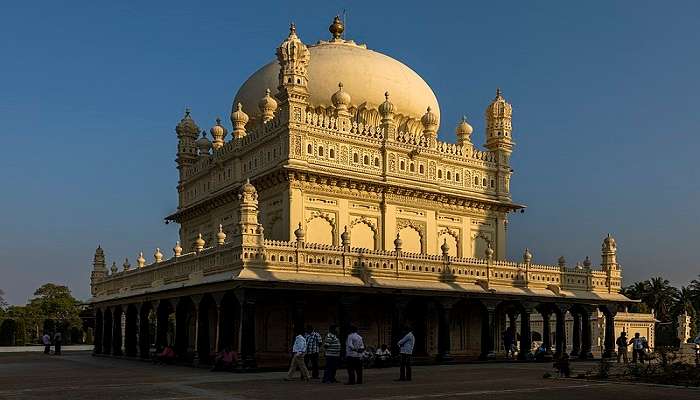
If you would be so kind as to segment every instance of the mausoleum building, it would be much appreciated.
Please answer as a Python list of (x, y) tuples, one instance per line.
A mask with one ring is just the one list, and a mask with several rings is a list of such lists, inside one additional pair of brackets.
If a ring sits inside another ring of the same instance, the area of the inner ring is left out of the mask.
[[(233, 101), (230, 130), (218, 119), (208, 133), (200, 128), (189, 109), (177, 125), (178, 206), (166, 221), (180, 224), (179, 240), (168, 257), (158, 248), (149, 262), (141, 252), (133, 266), (127, 261), (108, 270), (103, 249), (96, 250), (91, 278), (92, 300), (96, 310), (96, 354), (148, 357), (151, 350), (171, 343), (182, 360), (209, 362), (212, 354), (228, 345), (240, 353), (243, 367), (285, 365), (294, 333), (309, 323), (322, 331), (336, 323), (344, 334), (350, 325), (357, 326), (367, 345), (395, 344), (403, 326), (411, 325), (417, 338), (415, 353), (424, 359), (447, 360), (495, 357), (502, 349), (502, 331), (517, 323), (523, 350), (531, 348), (531, 315), (538, 314), (544, 340), (557, 356), (567, 351), (578, 357), (590, 357), (593, 343), (591, 320), (601, 312), (605, 321), (604, 354), (614, 353), (614, 319), (619, 306), (631, 301), (620, 294), (622, 271), (616, 257), (616, 241), (609, 235), (603, 240), (600, 266), (587, 259), (572, 268), (562, 258), (557, 265), (537, 265), (527, 248), (521, 260), (506, 261), (508, 216), (524, 208), (512, 200), (510, 185), (513, 170), (509, 160), (514, 147), (511, 106), (499, 89), (485, 108), (484, 148), (478, 148), (467, 120), (456, 121), (456, 144), (439, 140), (440, 106), (430, 86), (406, 64), (343, 37), (343, 22), (337, 17), (330, 27), (331, 39), (311, 45), (302, 42), (294, 25), (276, 49), (276, 59), (260, 68), (241, 86)], [(571, 342), (566, 344), (566, 320), (570, 320)]]

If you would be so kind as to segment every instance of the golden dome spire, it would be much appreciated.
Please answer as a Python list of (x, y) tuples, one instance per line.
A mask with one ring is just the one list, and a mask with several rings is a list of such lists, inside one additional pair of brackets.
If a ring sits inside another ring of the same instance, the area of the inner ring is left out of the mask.
[(246, 131), (245, 126), (249, 120), (249, 116), (244, 112), (242, 108), (241, 102), (237, 103), (235, 111), (231, 115), (231, 120), (233, 125), (233, 129), (232, 133), (233, 137), (238, 139), (246, 136)]
[(466, 116), (463, 116), (460, 122), (457, 126), (455, 132), (458, 144), (463, 145), (471, 142), (471, 135), (473, 132), (473, 128), (467, 121)]
[(338, 15), (336, 15), (332, 23), (329, 27), (329, 30), (332, 35), (332, 37), (331, 41), (337, 41), (342, 40), (342, 35), (345, 29), (344, 25), (342, 21)]
[(217, 235), (217, 242), (219, 245), (223, 245), (227, 236), (225, 232), (224, 234), (222, 223), (221, 225), (220, 223), (219, 228)]

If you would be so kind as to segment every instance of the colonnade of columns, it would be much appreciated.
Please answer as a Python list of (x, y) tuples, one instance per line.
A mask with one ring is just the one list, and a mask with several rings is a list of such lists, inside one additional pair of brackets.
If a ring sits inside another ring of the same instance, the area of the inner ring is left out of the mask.
[[(239, 289), (233, 291), (144, 301), (117, 305), (96, 306), (95, 354), (148, 358), (167, 345), (172, 346), (183, 361), (200, 362), (211, 362), (211, 355), (226, 347), (238, 351), (240, 368), (256, 367), (256, 295), (249, 290)], [(558, 358), (567, 351), (565, 319), (567, 312), (574, 316), (570, 357), (585, 359), (592, 358), (591, 314), (599, 307), (605, 316), (604, 358), (615, 354), (614, 322), (615, 308), (610, 306), (594, 306), (574, 303), (536, 302), (515, 300), (409, 297), (391, 298), (391, 344), (397, 343), (407, 320), (410, 303), (414, 309), (417, 301), (430, 305), (424, 308), (423, 313), (437, 312), (437, 360), (443, 362), (452, 361), (452, 309), (458, 302), (467, 301), (481, 310), (481, 359), (488, 359), (496, 357), (504, 328), (519, 333), (519, 359), (530, 359), (532, 341), (531, 314), (540, 313), (543, 322), (542, 341), (549, 356)], [(337, 317), (341, 338), (347, 335), (351, 320), (351, 310), (358, 295), (341, 295), (338, 299)], [(305, 325), (304, 310), (307, 306), (303, 297), (297, 295), (291, 305), (292, 322), (295, 332), (301, 331)], [(555, 320), (554, 344), (550, 330), (551, 318)], [(426, 333), (414, 326), (416, 337)], [(548, 351), (553, 347), (555, 353)]]

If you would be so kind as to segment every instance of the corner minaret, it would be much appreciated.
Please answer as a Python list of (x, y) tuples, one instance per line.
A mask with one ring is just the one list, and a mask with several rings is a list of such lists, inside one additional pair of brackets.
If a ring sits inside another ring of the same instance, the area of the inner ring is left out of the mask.
[(99, 245), (95, 252), (93, 262), (93, 269), (91, 273), (91, 293), (93, 296), (96, 295), (96, 283), (103, 279), (107, 274), (107, 269), (106, 265), (104, 251)]
[[(512, 152), (514, 144), (512, 140), (512, 106), (503, 97), (500, 89), (497, 89), (495, 98), (487, 108), (485, 113), (486, 123), (486, 142), (485, 147), (490, 150), (499, 152), (499, 158), (503, 164), (508, 164), (508, 159)], [(503, 160), (501, 156), (506, 156)]]
[(180, 181), (182, 181), (186, 170), (196, 162), (198, 155), (196, 143), (200, 130), (196, 123), (191, 117), (189, 108), (185, 110), (185, 115), (177, 125), (175, 129), (177, 134), (178, 140), (177, 158), (176, 160), (180, 174)]
[(280, 102), (280, 108), (284, 117), (291, 121), (301, 121), (309, 97), (308, 86), (308, 76), (307, 69), (310, 59), (310, 53), (307, 47), (299, 38), (296, 33), (296, 27), (292, 22), (288, 37), (278, 47), (276, 51), (277, 58), (280, 65), (278, 93), (277, 95)]
[(247, 180), (245, 184), (240, 188), (238, 196), (239, 202), (239, 218), (238, 229), (232, 237), (235, 246), (263, 246), (264, 242), (263, 231), (263, 227), (258, 220), (258, 194), (256, 188)]
[(602, 260), (601, 267), (602, 271), (606, 273), (606, 284), (609, 292), (618, 292), (621, 286), (621, 268), (617, 262), (616, 255), (617, 251), (615, 239), (609, 234), (603, 241), (601, 252)]

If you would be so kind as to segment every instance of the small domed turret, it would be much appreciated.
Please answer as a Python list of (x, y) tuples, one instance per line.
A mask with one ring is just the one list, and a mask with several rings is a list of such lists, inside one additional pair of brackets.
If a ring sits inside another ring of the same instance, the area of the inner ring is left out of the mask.
[(184, 116), (181, 120), (176, 127), (176, 132), (179, 137), (185, 136), (189, 136), (196, 137), (200, 129), (192, 118), (190, 114), (191, 112), (189, 108), (187, 108)]
[(277, 101), (270, 95), (271, 92), (269, 88), (268, 88), (265, 95), (258, 104), (259, 109), (261, 113), (263, 122), (266, 122), (270, 120), (274, 117), (274, 113), (277, 109), (278, 105)]
[(225, 127), (221, 125), (221, 118), (216, 118), (216, 124), (210, 129), (210, 133), (213, 139), (212, 145), (214, 149), (218, 149), (223, 146), (225, 141), (225, 137), (228, 133)]
[(219, 225), (219, 230), (217, 234), (217, 242), (219, 245), (223, 245), (227, 236), (225, 233), (224, 233), (222, 224)]
[(125, 260), (122, 266), (124, 271), (126, 271), (130, 270), (131, 266), (128, 260), (128, 258), (125, 258)]
[(566, 261), (564, 256), (560, 256), (558, 260), (558, 266), (560, 267), (564, 267), (566, 265)]
[(341, 81), (338, 85), (339, 88), (338, 91), (333, 94), (331, 98), (331, 101), (338, 111), (346, 111), (351, 101), (351, 97), (347, 92), (343, 90), (343, 85)]
[(387, 118), (391, 116), (395, 113), (395, 107), (393, 103), (389, 100), (389, 93), (388, 91), (384, 93), (385, 99), (385, 101), (381, 104), (379, 105), (378, 110), (380, 114), (383, 118)]
[(232, 133), (234, 138), (243, 138), (246, 134), (245, 126), (249, 120), (249, 116), (242, 110), (242, 104), (238, 103), (236, 106), (236, 110), (231, 114), (231, 119), (233, 126), (233, 131)]
[(294, 232), (297, 241), (303, 241), (305, 236), (305, 232), (302, 226), (301, 221), (298, 225), (298, 227)]
[(138, 266), (139, 268), (143, 268), (145, 266), (146, 262), (146, 261), (143, 255), (143, 252), (140, 252), (138, 257), (137, 260)]
[(446, 239), (444, 239), (444, 241), (440, 248), (442, 248), (441, 249), (443, 256), (445, 256), (449, 255), (450, 246), (447, 243)]
[(202, 133), (201, 137), (196, 141), (196, 145), (198, 149), (200, 157), (201, 156), (208, 156), (210, 155), (210, 151), (212, 147), (212, 144), (206, 136), (206, 131), (203, 130)]
[(527, 264), (531, 263), (533, 255), (532, 257), (532, 255), (528, 248), (525, 248), (523, 255), (523, 261), (526, 265)]
[(176, 244), (173, 249), (174, 255), (176, 257), (180, 257), (182, 253), (183, 249), (181, 246), (180, 241), (176, 241)]
[(249, 179), (246, 179), (246, 182), (241, 186), (240, 193), (247, 194), (253, 194), (257, 193), (257, 191), (255, 187), (251, 184)]
[(197, 238), (195, 241), (195, 248), (197, 252), (201, 252), (204, 248), (205, 244), (205, 240), (203, 238), (201, 233), (199, 233)]
[(471, 134), (473, 133), (473, 129), (471, 125), (467, 121), (466, 117), (463, 116), (461, 121), (457, 126), (455, 132), (458, 144), (463, 145), (471, 142)]
[(116, 262), (113, 262), (112, 266), (111, 267), (111, 274), (116, 274), (118, 272), (118, 268), (116, 264)]
[(397, 233), (396, 239), (394, 241), (395, 250), (398, 252), (399, 251), (401, 251), (402, 247), (402, 240), (400, 237), (400, 233)]
[(156, 263), (158, 263), (162, 262), (163, 258), (163, 255), (160, 249), (161, 248), (156, 248), (156, 250), (154, 253), (154, 258)]

